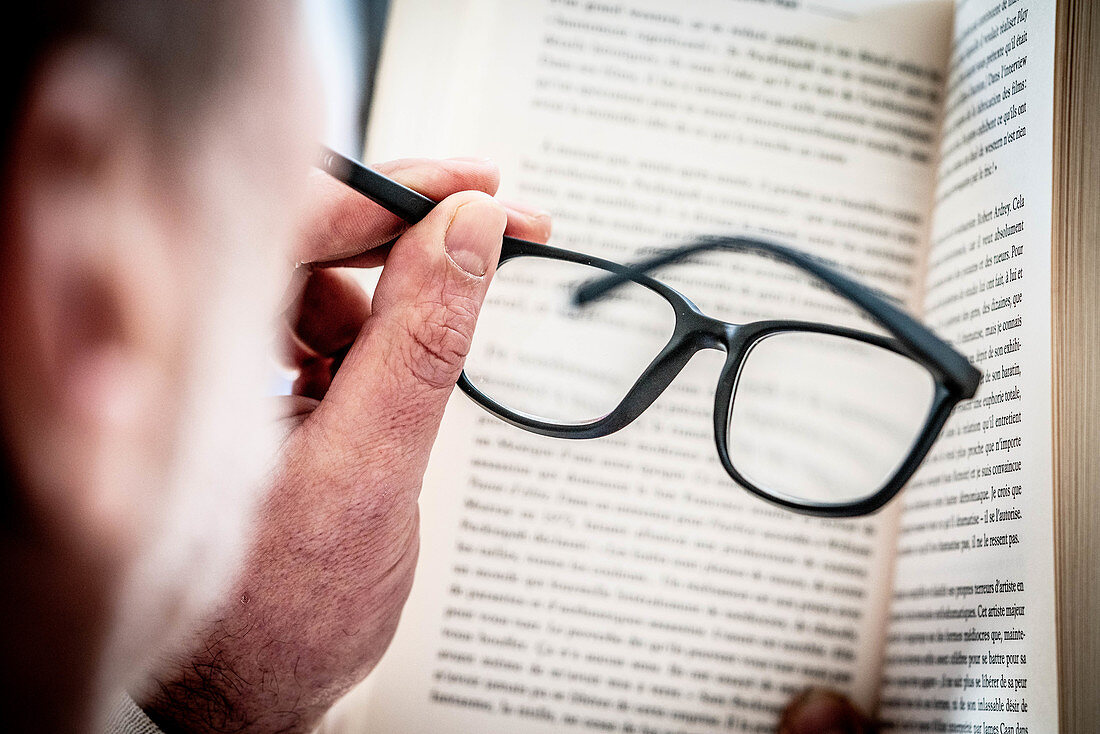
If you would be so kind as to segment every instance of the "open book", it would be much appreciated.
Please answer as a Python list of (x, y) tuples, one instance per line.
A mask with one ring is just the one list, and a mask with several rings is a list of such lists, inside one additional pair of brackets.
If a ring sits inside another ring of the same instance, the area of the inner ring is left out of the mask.
[[(325, 722), (331, 730), (385, 732), (694, 732), (773, 731), (784, 704), (807, 685), (838, 688), (897, 731), (1040, 732), (1083, 730), (1098, 706), (1094, 685), (1082, 674), (1096, 664), (1096, 590), (1068, 580), (1097, 580), (1086, 479), (1096, 429), (1081, 408), (1096, 398), (1068, 388), (1089, 354), (1066, 335), (1087, 334), (1077, 309), (1096, 308), (1095, 286), (1072, 276), (1074, 263), (1096, 272), (1095, 256), (1078, 253), (1069, 203), (1089, 197), (1062, 163), (1080, 136), (1068, 91), (1073, 52), (1055, 53), (1081, 7), (1040, 1), (752, 0), (394, 0), (368, 134), (368, 161), (410, 156), (487, 155), (503, 168), (502, 195), (538, 204), (556, 215), (553, 244), (622, 262), (698, 233), (750, 234), (782, 242), (828, 259), (903, 304), (966, 354), (985, 374), (977, 397), (959, 405), (926, 462), (897, 499), (874, 517), (838, 523), (778, 511), (740, 489), (720, 471), (708, 431), (716, 363), (702, 354), (640, 421), (609, 438), (589, 442), (544, 439), (499, 422), (456, 393), (446, 417), (421, 496), (422, 548), (416, 584), (393, 645), (378, 669)], [(737, 281), (739, 302), (752, 315), (781, 299), (805, 318), (829, 313), (822, 293), (761, 272)], [(681, 290), (696, 299), (724, 281), (688, 275)]]

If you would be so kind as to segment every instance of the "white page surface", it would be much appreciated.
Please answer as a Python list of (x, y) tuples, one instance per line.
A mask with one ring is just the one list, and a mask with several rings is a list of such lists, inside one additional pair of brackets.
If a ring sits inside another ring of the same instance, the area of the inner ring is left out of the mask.
[[(617, 435), (591, 443), (535, 438), (488, 416), (457, 395), (449, 409), (422, 494), (423, 548), (416, 586), (393, 646), (371, 679), (365, 705), (349, 703), (343, 722), (356, 731), (772, 731), (782, 705), (807, 684), (827, 685), (851, 692), (865, 708), (874, 704), (893, 544), (894, 512), (859, 521), (826, 523), (770, 508), (733, 484), (718, 465), (709, 431), (719, 354), (702, 354), (640, 421)], [(555, 213), (554, 245), (626, 260), (643, 248), (676, 242), (691, 232), (751, 233), (781, 240), (830, 259), (915, 308), (933, 183), (934, 147), (950, 7), (944, 3), (880, 3), (776, 9), (749, 2), (621, 2), (617, 11), (574, 2), (479, 2), (447, 4), (397, 1), (368, 146), (371, 161), (406, 155), (491, 155), (503, 170), (502, 195), (538, 203)], [(726, 305), (747, 318), (783, 316), (857, 323), (824, 292), (795, 283), (768, 261), (713, 277), (722, 263), (710, 262), (667, 275), (703, 308)]]
[(959, 406), (930, 456), (906, 491), (885, 668), (882, 714), (899, 731), (1013, 731), (1052, 732), (1058, 730), (1054, 603), (1050, 298), (1054, 3), (974, 1), (959, 8), (925, 301), (926, 318), (986, 373), (976, 398)]

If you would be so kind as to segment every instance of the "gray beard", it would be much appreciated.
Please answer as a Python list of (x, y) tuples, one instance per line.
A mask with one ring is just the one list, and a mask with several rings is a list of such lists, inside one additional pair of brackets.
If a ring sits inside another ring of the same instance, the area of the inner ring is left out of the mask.
[[(269, 353), (270, 312), (263, 303), (245, 307), (231, 296), (243, 283), (210, 284), (212, 295), (223, 295), (222, 302), (208, 301), (194, 333), (202, 335), (201, 347), (192, 352), (176, 444), (166, 486), (150, 486), (148, 491), (157, 497), (145, 537), (118, 590), (110, 632), (103, 650), (96, 690), (97, 722), (104, 722), (121, 690), (139, 688), (155, 665), (169, 655), (226, 594), (238, 571), (257, 504), (270, 480), (280, 429), (275, 419), (276, 400), (264, 393), (264, 386), (272, 383), (274, 368), (266, 357)], [(241, 270), (226, 265), (214, 272), (223, 273), (226, 281)]]

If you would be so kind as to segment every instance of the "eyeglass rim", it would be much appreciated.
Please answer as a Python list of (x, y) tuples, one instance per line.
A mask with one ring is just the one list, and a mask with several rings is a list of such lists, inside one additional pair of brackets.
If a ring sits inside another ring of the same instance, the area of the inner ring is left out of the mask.
[[(980, 374), (964, 357), (922, 325), (897, 310), (867, 288), (817, 261), (807, 269), (801, 257), (781, 259), (834, 287), (828, 275), (845, 286), (835, 291), (879, 322), (894, 338), (824, 323), (793, 320), (767, 320), (735, 325), (704, 315), (686, 296), (636, 268), (582, 253), (505, 236), (499, 263), (526, 256), (566, 261), (598, 268), (618, 276), (620, 281), (632, 281), (662, 296), (673, 308), (676, 325), (667, 343), (641, 374), (621, 401), (605, 415), (587, 423), (561, 423), (543, 420), (507, 408), (476, 388), (463, 369), (457, 385), (475, 403), (505, 422), (537, 434), (556, 438), (587, 439), (608, 436), (632, 423), (659, 397), (697, 351), (716, 347), (727, 352), (715, 392), (714, 435), (720, 460), (729, 477), (753, 494), (777, 506), (809, 515), (838, 518), (867, 515), (881, 508), (897, 494), (924, 459), (956, 404), (974, 394)], [(737, 470), (728, 453), (728, 419), (739, 370), (752, 347), (763, 338), (785, 331), (822, 333), (851, 338), (881, 346), (916, 361), (930, 373), (936, 389), (923, 427), (906, 457), (879, 490), (863, 499), (846, 503), (822, 503), (786, 497), (758, 486)], [(939, 344), (952, 352), (952, 360), (940, 360), (934, 350), (912, 348), (914, 326), (927, 334), (915, 334), (923, 346)], [(880, 304), (902, 315), (912, 323), (899, 330), (895, 313), (886, 323), (873, 309)], [(957, 359), (961, 359), (976, 375), (974, 379), (958, 380)], [(749, 240), (755, 249), (768, 253), (776, 246), (762, 241)], [(853, 288), (867, 292), (858, 301), (849, 295)]]
[(903, 349), (898, 349), (899, 344), (870, 333), (853, 330), (847, 334), (836, 334), (839, 327), (802, 321), (797, 329), (790, 329), (778, 322), (756, 322), (761, 328), (749, 336), (736, 354), (729, 352), (718, 379), (713, 416), (715, 444), (722, 466), (732, 479), (753, 494), (775, 505), (809, 515), (836, 518), (856, 517), (874, 513), (896, 496), (923, 461), (959, 400), (942, 381), (929, 371), (933, 384), (933, 392), (922, 428), (917, 434), (904, 458), (877, 491), (857, 500), (833, 503), (812, 501), (789, 496), (774, 490), (765, 489), (740, 472), (730, 456), (728, 436), (731, 415), (741, 371), (752, 348), (762, 340), (780, 333), (816, 333), (844, 336), (885, 348), (919, 362)]

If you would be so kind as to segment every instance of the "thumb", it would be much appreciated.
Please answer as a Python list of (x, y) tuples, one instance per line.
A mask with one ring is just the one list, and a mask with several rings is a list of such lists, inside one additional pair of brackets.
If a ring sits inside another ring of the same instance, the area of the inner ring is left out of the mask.
[(779, 734), (874, 734), (877, 730), (871, 722), (844, 696), (834, 691), (820, 688), (811, 688), (794, 699), (784, 711), (778, 728)]
[(507, 218), (504, 208), (487, 194), (467, 190), (444, 199), (425, 219), (400, 236), (388, 257), (373, 297), (372, 314), (349, 352), (314, 418), (324, 423), (327, 435), (347, 444), (352, 456), (363, 456), (356, 448), (368, 448), (374, 455), (384, 450), (391, 459), (404, 457), (413, 460), (409, 469), (422, 472), (445, 406), (469, 350), (477, 317), (499, 255)]

